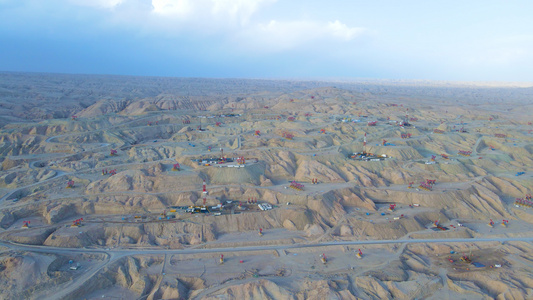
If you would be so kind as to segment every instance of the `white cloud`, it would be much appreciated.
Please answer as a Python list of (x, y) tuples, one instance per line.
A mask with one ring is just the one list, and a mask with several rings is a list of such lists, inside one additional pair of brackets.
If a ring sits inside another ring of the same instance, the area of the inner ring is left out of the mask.
[(225, 15), (238, 20), (242, 25), (248, 22), (250, 18), (259, 8), (262, 5), (270, 4), (275, 2), (278, 0), (211, 0), (212, 6), (212, 13), (215, 15)]
[(321, 43), (337, 41), (344, 42), (350, 41), (360, 36), (366, 32), (366, 29), (357, 27), (349, 27), (339, 21), (324, 23), (309, 21), (279, 21), (273, 20), (266, 24), (258, 24), (242, 31), (236, 35), (236, 43), (261, 52), (280, 52), (315, 43)]
[(124, 2), (124, 0), (69, 0), (69, 2), (75, 4), (75, 5), (92, 7), (103, 8), (112, 8)]
[(329, 22), (327, 26), (327, 31), (328, 31), (333, 35), (346, 41), (349, 41), (355, 38), (365, 32), (365, 29), (361, 28), (351, 28), (337, 20), (333, 22)]
[(173, 16), (186, 16), (192, 13), (195, 8), (192, 2), (188, 0), (152, 0), (153, 12), (159, 14)]

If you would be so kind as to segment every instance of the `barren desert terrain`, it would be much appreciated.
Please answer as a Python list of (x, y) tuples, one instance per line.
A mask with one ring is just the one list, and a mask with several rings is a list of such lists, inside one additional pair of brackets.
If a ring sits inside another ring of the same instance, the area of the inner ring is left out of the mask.
[(533, 298), (533, 136), (533, 87), (523, 84), (392, 81), (313, 81), (171, 78), (20, 73), (0, 73), (0, 299), (529, 299)]

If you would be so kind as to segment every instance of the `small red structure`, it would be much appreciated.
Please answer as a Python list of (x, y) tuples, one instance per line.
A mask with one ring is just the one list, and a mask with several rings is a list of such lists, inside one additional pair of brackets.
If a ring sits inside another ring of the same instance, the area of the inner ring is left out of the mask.
[(113, 149), (110, 150), (110, 155), (112, 156), (116, 156), (117, 154), (117, 150)]
[(412, 188), (412, 185), (415, 183), (413, 182), (409, 182), (409, 184), (408, 188)]
[(296, 190), (301, 191), (304, 189), (304, 185), (296, 182), (297, 181), (293, 181), (291, 182), (289, 187)]
[(257, 136), (259, 136), (260, 135), (260, 131), (258, 130), (256, 130), (254, 134)]
[(242, 156), (240, 157), (238, 157), (236, 161), (238, 165), (244, 165), (246, 162), (245, 158)]
[(506, 227), (509, 221), (504, 219), (503, 221), (502, 219), (502, 226)]
[(325, 129), (321, 129), (320, 132), (321, 134), (325, 134), (326, 132), (326, 130)]
[(438, 220), (434, 222), (434, 226), (439, 229), (444, 231), (447, 230), (444, 226), (443, 228), (439, 223), (439, 220)]
[(108, 173), (107, 169), (102, 169), (102, 175), (107, 175)]
[(81, 227), (82, 225), (83, 218), (79, 218), (81, 219), (74, 220), (72, 225), (70, 226), (73, 227)]
[(116, 169), (112, 169), (114, 170), (110, 170), (109, 173), (111, 176), (116, 175), (117, 171)]
[(186, 119), (181, 122), (184, 124), (190, 124), (191, 123), (190, 119)]
[(464, 156), (470, 156), (472, 153), (472, 151), (459, 150), (458, 153), (459, 155)]
[(531, 201), (532, 197), (530, 194), (527, 194), (525, 198), (516, 198), (515, 202), (515, 206), (516, 205), (527, 207), (533, 207), (533, 202)]
[(224, 262), (224, 256), (222, 253), (220, 256), (220, 264), (223, 264)]
[(436, 160), (436, 156), (434, 155), (432, 155), (431, 160), (431, 161), (435, 161)]
[(493, 227), (494, 223), (494, 222), (491, 218), (488, 224), (486, 224), (490, 227)]
[(263, 235), (262, 230), (262, 228), (259, 228), (259, 236), (262, 236)]
[(293, 122), (294, 120), (295, 122), (295, 117), (291, 117), (293, 116), (289, 117), (288, 116), (287, 121)]
[(432, 185), (431, 185), (426, 182), (421, 182), (418, 188), (421, 189), (428, 191), (432, 191)]
[(390, 204), (389, 209), (390, 211), (394, 211), (394, 210), (396, 206), (396, 204)]
[(426, 182), (427, 184), (432, 185), (436, 184), (436, 180), (431, 180), (427, 179)]
[(220, 122), (216, 122), (215, 125), (216, 127), (220, 127), (222, 123)]
[(285, 131), (283, 132), (282, 133), (282, 137), (287, 139), (292, 140), (294, 137), (295, 136), (291, 133)]
[(367, 126), (376, 126), (377, 125), (377, 121), (371, 121), (373, 122), (369, 122), (368, 121)]
[(29, 228), (29, 224), (32, 222), (28, 221), (23, 221), (22, 229), (23, 228), (25, 229)]
[(75, 121), (76, 119), (77, 121), (77, 116), (76, 115), (72, 115), (71, 119)]
[(410, 133), (402, 133), (401, 136), (402, 140), (403, 139), (411, 138), (412, 134)]
[(363, 253), (362, 253), (361, 249), (358, 249), (357, 257), (361, 259), (363, 257)]
[(382, 145), (385, 146), (387, 142), (387, 140), (383, 139), (382, 141)]
[(325, 255), (326, 254), (322, 254), (321, 256), (321, 260), (323, 264), (326, 264), (327, 263), (327, 259)]
[(444, 159), (449, 159), (448, 155), (444, 154), (441, 154), (441, 157)]
[(172, 171), (180, 171), (180, 165), (181, 164), (177, 163), (173, 165)]
[(73, 188), (74, 186), (74, 182), (73, 180), (69, 180), (68, 182), (67, 180), (67, 187), (65, 188)]

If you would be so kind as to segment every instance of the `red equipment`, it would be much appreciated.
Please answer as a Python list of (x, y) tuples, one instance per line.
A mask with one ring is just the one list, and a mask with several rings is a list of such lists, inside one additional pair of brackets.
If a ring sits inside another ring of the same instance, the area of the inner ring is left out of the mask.
[(117, 155), (117, 150), (113, 149), (110, 150), (110, 155), (113, 156)]
[(285, 132), (282, 132), (282, 137), (287, 139), (292, 140), (294, 137), (295, 136), (291, 133), (287, 132), (283, 131)]
[(300, 190), (300, 191), (304, 189), (304, 185), (302, 184), (297, 183), (296, 181), (292, 181), (290, 184), (290, 188), (297, 189), (295, 190)]
[(362, 258), (363, 254), (361, 250), (362, 249), (358, 249), (358, 253), (357, 256), (358, 258)]
[(472, 152), (472, 151), (459, 150), (458, 153), (459, 155), (466, 156), (470, 156)]
[(72, 225), (70, 226), (73, 227), (78, 227), (82, 226), (82, 223), (81, 223), (83, 220), (83, 218), (79, 218), (81, 219), (74, 220)]

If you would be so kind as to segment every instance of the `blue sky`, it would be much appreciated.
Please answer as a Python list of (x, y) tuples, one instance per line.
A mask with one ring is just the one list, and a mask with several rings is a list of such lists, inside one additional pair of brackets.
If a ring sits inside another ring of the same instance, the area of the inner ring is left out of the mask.
[(195, 77), (286, 78), (334, 78), (425, 79), (467, 81), (533, 81), (533, 1), (425, 1), (393, 0), (357, 1), (243, 0), (0, 0), (0, 71), (17, 71)]

